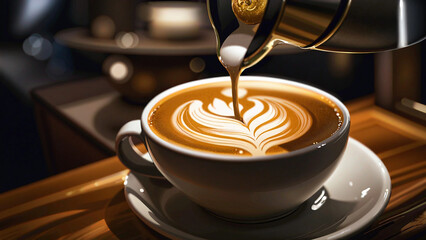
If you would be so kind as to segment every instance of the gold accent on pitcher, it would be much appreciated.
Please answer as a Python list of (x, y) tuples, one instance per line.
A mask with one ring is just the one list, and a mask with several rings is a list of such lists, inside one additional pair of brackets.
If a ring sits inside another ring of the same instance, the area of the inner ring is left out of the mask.
[(268, 0), (232, 0), (232, 9), (235, 15), (238, 19), (246, 24), (252, 25), (257, 24), (261, 22), (266, 9), (267, 1)]

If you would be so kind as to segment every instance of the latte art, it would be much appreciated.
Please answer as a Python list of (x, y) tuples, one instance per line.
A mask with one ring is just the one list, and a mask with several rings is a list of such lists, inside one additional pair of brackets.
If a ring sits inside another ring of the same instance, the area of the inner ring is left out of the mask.
[(172, 117), (173, 127), (181, 134), (196, 141), (214, 146), (232, 146), (240, 150), (243, 150), (254, 156), (261, 155), (265, 155), (270, 148), (295, 140), (305, 134), (310, 128), (312, 124), (312, 118), (307, 111), (301, 106), (295, 103), (275, 97), (263, 96), (253, 96), (246, 99), (254, 105), (251, 108), (247, 109), (240, 105), (240, 109), (244, 123), (233, 118), (234, 110), (233, 112), (232, 102), (225, 103), (226, 99), (214, 98), (213, 102), (208, 104), (208, 108), (205, 108), (203, 102), (199, 100), (193, 100), (185, 103), (176, 110)]
[(176, 92), (157, 102), (150, 112), (148, 122), (153, 133), (169, 143), (191, 150), (219, 154), (245, 156), (254, 156), (280, 154), (295, 150), (318, 143), (329, 137), (340, 127), (343, 120), (341, 111), (332, 101), (317, 93), (298, 87), (278, 82), (252, 81), (241, 81), (238, 92), (241, 121), (234, 117), (233, 92), (228, 81), (214, 82), (186, 88)]

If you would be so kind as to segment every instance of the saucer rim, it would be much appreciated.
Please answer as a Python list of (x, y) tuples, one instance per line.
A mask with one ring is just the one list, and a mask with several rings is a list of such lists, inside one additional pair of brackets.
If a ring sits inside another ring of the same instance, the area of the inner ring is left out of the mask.
[[(370, 226), (384, 211), (389, 202), (392, 190), (390, 174), (382, 160), (370, 149), (366, 146), (357, 140), (350, 137), (348, 141), (352, 140), (350, 141), (364, 152), (367, 153), (371, 160), (373, 160), (376, 167), (382, 170), (382, 175), (383, 185), (380, 196), (383, 196), (377, 200), (383, 200), (381, 201), (377, 201), (375, 205), (371, 208), (369, 212), (354, 222), (350, 225), (336, 232), (331, 233), (316, 239), (335, 239), (346, 238), (354, 235), (360, 232)], [(347, 235), (341, 235), (338, 233), (348, 229), (349, 228)]]
[[(390, 199), (391, 193), (391, 181), (389, 173), (386, 167), (382, 161), (373, 151), (357, 140), (349, 137), (347, 145), (351, 144), (367, 154), (373, 166), (381, 169), (381, 173), (382, 185), (380, 195), (381, 197), (377, 199), (376, 203), (370, 209), (367, 213), (346, 227), (339, 230), (314, 239), (336, 239), (347, 238), (360, 232), (370, 226), (384, 211)], [(134, 214), (148, 226), (160, 234), (171, 239), (204, 239), (186, 232), (171, 225), (165, 222), (160, 218), (155, 215), (150, 217), (159, 224), (156, 224), (141, 214), (142, 211), (136, 209), (136, 206), (133, 206), (127, 190), (130, 187), (125, 183), (124, 190), (125, 198), (130, 208)], [(145, 211), (149, 211), (154, 212), (143, 202), (138, 199)], [(135, 174), (136, 173), (130, 170), (126, 178), (131, 174)], [(339, 166), (335, 169), (339, 168)]]

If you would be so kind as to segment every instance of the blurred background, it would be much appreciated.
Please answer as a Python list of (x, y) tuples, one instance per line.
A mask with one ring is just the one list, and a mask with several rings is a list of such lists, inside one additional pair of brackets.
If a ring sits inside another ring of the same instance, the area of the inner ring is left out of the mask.
[[(0, 2), (0, 117), (0, 193), (5, 191), (114, 155), (114, 137), (121, 125), (128, 121), (139, 117), (145, 103), (159, 92), (180, 83), (202, 78), (227, 75), (216, 56), (215, 39), (208, 19), (205, 1), (82, 0), (16, 0)], [(330, 92), (345, 102), (363, 98), (375, 99), (376, 104), (425, 125), (426, 46), (424, 42), (405, 49), (377, 54), (341, 54), (302, 50), (289, 46), (278, 47), (269, 56), (254, 67), (244, 71), (245, 75), (264, 75), (289, 79), (310, 84)]]

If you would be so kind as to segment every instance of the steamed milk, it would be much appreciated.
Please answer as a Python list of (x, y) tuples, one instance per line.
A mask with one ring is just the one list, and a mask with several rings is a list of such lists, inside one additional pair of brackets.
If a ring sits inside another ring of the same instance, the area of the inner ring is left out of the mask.
[(181, 147), (203, 152), (248, 156), (253, 156), (284, 153), (305, 147), (321, 141), (332, 135), (340, 126), (343, 120), (341, 111), (328, 99), (317, 93), (282, 83), (253, 81), (241, 81), (238, 91), (240, 114), (243, 122), (234, 118), (232, 91), (228, 81), (201, 85), (176, 92), (161, 100), (152, 111), (149, 118), (150, 127), (155, 134), (165, 140)]
[(253, 25), (247, 25), (240, 22), (240, 27), (231, 34), (224, 42), (220, 50), (220, 54), (219, 58), (222, 64), (227, 70), (230, 76), (231, 80), (233, 101), (233, 106), (234, 114), (235, 118), (242, 121), (239, 110), (238, 97), (238, 81), (240, 76), (242, 72), (242, 65), (245, 55), (253, 37), (255, 33)]

